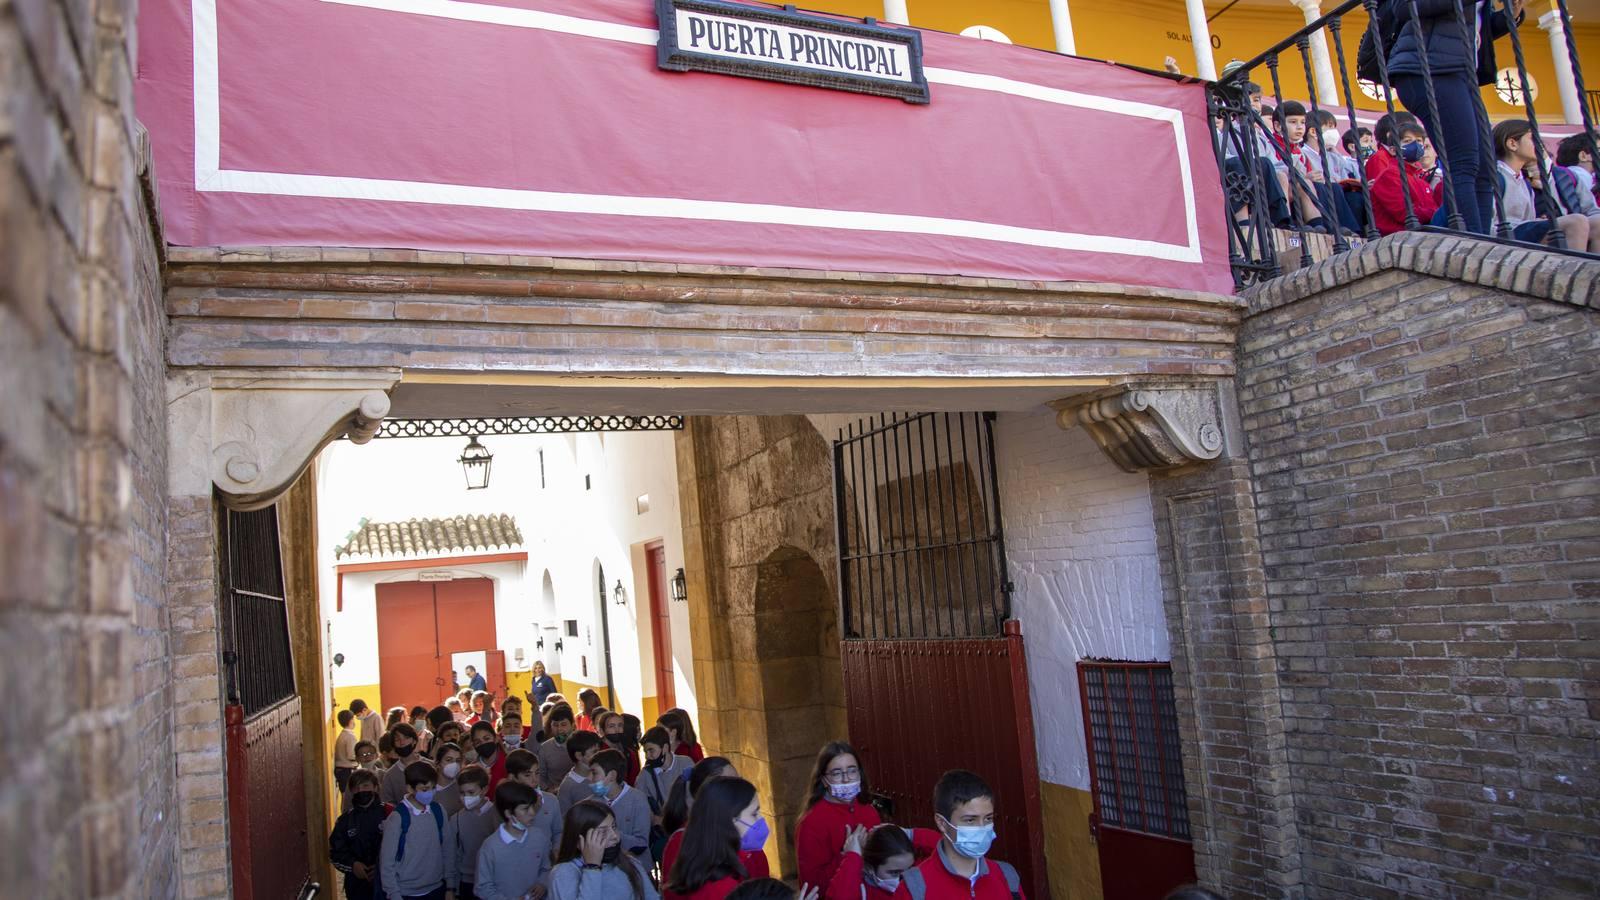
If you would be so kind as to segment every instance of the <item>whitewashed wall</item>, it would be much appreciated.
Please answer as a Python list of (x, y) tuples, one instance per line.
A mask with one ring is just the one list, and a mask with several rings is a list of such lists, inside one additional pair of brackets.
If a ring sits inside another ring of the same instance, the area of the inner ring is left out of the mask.
[(1082, 429), (1063, 430), (1055, 424), (1053, 410), (1045, 408), (1033, 413), (1001, 413), (996, 424), (997, 468), (1010, 575), (1016, 587), (1012, 608), (1023, 625), (1041, 776), (1047, 782), (1088, 790), (1089, 774), (1076, 664), (1081, 659), (1168, 660), (1170, 653), (1161, 596), (1148, 476), (1124, 473), (1112, 464)]
[[(468, 492), (457, 459), (467, 440), (458, 438), (376, 440), (363, 447), (335, 441), (319, 459), (319, 548), (321, 608), (330, 628), (329, 652), (345, 652), (347, 664), (331, 672), (330, 686), (377, 682), (376, 631), (372, 584), (401, 574), (346, 575), (344, 614), (335, 611), (335, 550), (363, 517), (377, 521), (505, 512), (515, 516), (529, 557), (524, 571), (497, 573), (497, 633), (510, 671), (525, 670), (538, 658), (568, 678), (591, 684), (605, 684), (596, 569), (603, 566), (608, 585), (606, 608), (611, 630), (614, 684), (622, 708), (638, 712), (644, 695), (656, 695), (643, 545), (656, 539), (664, 542), (668, 578), (684, 563), (671, 432), (597, 435), (493, 436), (481, 439), (494, 455), (490, 487)], [(696, 710), (687, 605), (670, 603), (678, 705)], [(363, 635), (372, 647), (370, 665), (354, 666), (351, 647), (359, 646)], [(627, 594), (626, 608), (614, 605), (609, 592), (620, 578)], [(566, 637), (559, 624), (568, 619), (578, 621), (578, 637)], [(639, 513), (636, 499), (646, 493), (650, 499), (648, 512)], [(557, 635), (565, 645), (559, 656), (553, 649)], [(537, 651), (534, 639), (543, 634), (546, 648)], [(525, 653), (521, 666), (514, 659), (517, 647)], [(544, 593), (547, 574), (554, 603)]]

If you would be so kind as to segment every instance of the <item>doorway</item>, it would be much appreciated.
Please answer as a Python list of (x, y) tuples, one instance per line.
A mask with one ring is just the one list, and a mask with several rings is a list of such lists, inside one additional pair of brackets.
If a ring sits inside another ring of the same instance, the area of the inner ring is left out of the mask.
[(671, 622), (666, 588), (665, 547), (660, 541), (648, 545), (645, 549), (655, 684), (658, 709), (663, 711), (676, 707), (674, 663), (672, 653)]
[(490, 578), (470, 578), (436, 582), (413, 581), (384, 583), (376, 586), (377, 621), (381, 693), (386, 706), (434, 706), (455, 689), (450, 680), (454, 654), (475, 651), (485, 652), (485, 677), (489, 690), (502, 697), (506, 690), (503, 653), (495, 649), (494, 584)]

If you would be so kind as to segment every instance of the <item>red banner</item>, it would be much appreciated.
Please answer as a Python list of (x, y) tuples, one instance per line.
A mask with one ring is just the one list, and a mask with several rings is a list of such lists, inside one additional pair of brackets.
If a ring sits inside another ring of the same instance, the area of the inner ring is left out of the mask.
[(151, 132), (167, 239), (183, 246), (273, 245), (395, 247), (571, 257), (1110, 282), (1231, 292), (1223, 207), (1201, 87), (1041, 51), (932, 32), (922, 33), (931, 104), (707, 73), (666, 72), (657, 67), (654, 4), (648, 0), (500, 0), (146, 0), (140, 11), (137, 113)]

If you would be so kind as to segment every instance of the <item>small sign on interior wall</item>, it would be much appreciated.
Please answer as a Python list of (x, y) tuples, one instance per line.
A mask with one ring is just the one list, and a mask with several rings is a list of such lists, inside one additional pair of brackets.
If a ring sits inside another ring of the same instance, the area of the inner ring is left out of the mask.
[(637, 514), (642, 515), (648, 512), (650, 508), (650, 497), (648, 493), (639, 495), (636, 499), (636, 508)]
[(710, 0), (656, 0), (659, 27), (658, 60), (659, 68), (677, 71), (703, 71), (893, 97), (915, 104), (930, 103), (929, 87), (923, 71), (921, 36), (915, 29), (883, 26), (871, 19), (855, 21), (797, 12), (793, 4), (777, 9)]

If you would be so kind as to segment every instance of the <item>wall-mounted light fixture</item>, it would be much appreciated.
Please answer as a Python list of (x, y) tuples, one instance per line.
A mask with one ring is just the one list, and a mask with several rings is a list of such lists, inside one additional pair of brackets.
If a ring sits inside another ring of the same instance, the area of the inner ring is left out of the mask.
[(468, 490), (483, 489), (488, 486), (493, 455), (478, 440), (477, 435), (472, 435), (459, 460), (464, 472)]
[(542, 636), (536, 637), (535, 645), (536, 649), (543, 650), (545, 646), (545, 642)]
[(619, 579), (614, 587), (613, 594), (615, 604), (619, 606), (626, 606), (627, 594), (620, 579)]
[(674, 602), (686, 602), (688, 598), (685, 571), (683, 568), (678, 568), (671, 580), (671, 600)]
[(561, 638), (557, 638), (554, 643), (554, 650), (558, 653), (562, 652), (563, 648), (563, 642)]

